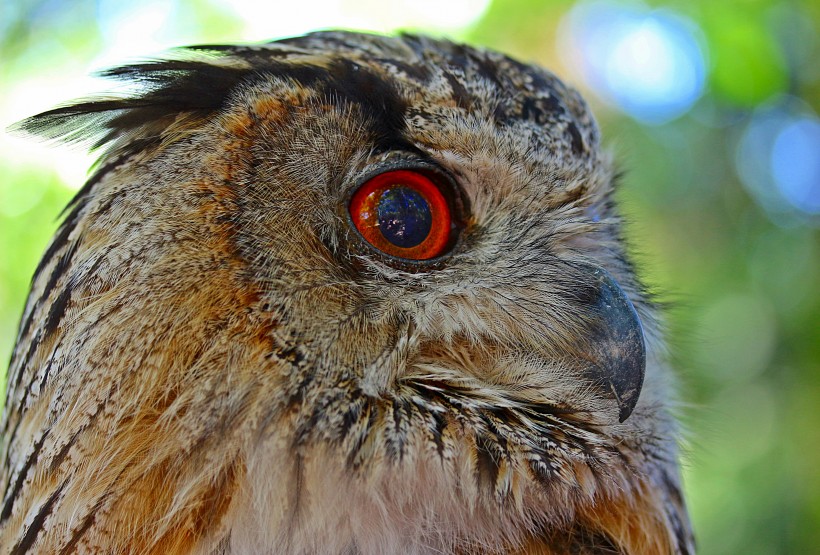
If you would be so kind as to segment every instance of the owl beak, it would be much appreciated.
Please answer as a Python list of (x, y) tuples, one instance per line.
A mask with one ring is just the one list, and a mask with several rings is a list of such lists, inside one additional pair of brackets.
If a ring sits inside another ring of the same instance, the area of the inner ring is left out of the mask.
[(631, 415), (637, 403), (644, 379), (646, 360), (646, 353), (643, 329), (639, 316), (633, 305), (616, 280), (605, 269), (598, 267), (591, 267), (591, 271), (597, 282), (597, 298), (592, 306), (595, 316), (593, 320), (590, 340), (588, 346), (593, 365), (587, 372), (595, 386), (601, 388), (603, 395), (614, 398), (619, 408), (618, 420), (622, 423)]

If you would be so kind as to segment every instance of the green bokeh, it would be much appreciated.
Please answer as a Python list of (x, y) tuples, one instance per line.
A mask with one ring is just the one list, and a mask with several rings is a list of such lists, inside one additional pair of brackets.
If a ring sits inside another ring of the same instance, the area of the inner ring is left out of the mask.
[[(650, 4), (681, 11), (701, 27), (708, 60), (707, 93), (687, 115), (659, 127), (645, 127), (597, 102), (587, 90), (607, 139), (626, 173), (619, 195), (628, 219), (629, 240), (647, 283), (671, 304), (669, 325), (675, 363), (680, 375), (687, 440), (686, 488), (702, 554), (797, 554), (817, 552), (820, 545), (820, 249), (817, 228), (799, 220), (773, 220), (740, 184), (734, 166), (735, 146), (754, 109), (784, 92), (796, 96), (816, 113), (820, 110), (819, 4), (768, 0), (719, 2), (698, 0)], [(48, 159), (39, 164), (20, 165), (13, 152), (0, 152), (0, 357), (8, 361), (32, 271), (72, 190), (59, 180)], [(0, 13), (0, 101), (18, 84), (53, 71), (82, 71), (105, 44), (104, 22), (98, 19), (94, 1), (80, 0), (61, 10), (56, 2), (20, 1), (3, 4)], [(466, 40), (543, 63), (563, 75), (574, 75), (556, 38), (562, 18), (574, 4), (570, 1), (496, 0), (478, 23), (457, 33)], [(242, 35), (243, 22), (217, 1), (178, 2), (177, 16), (186, 23), (179, 43), (227, 41)]]
[(788, 85), (786, 59), (781, 46), (772, 32), (771, 25), (767, 25), (766, 12), (728, 2), (711, 4), (702, 23), (708, 39), (712, 58), (712, 78), (713, 94), (723, 101), (744, 107), (752, 107), (784, 91)]

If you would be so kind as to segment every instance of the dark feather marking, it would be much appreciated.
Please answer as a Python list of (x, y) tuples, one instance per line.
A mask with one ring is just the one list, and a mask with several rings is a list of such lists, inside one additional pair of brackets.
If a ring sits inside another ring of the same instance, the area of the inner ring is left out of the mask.
[(50, 307), (43, 326), (43, 335), (46, 337), (54, 333), (61, 322), (71, 298), (72, 290), (70, 282), (62, 289)]
[(443, 458), (444, 454), (444, 450), (443, 433), (448, 424), (448, 422), (445, 416), (436, 411), (430, 411), (430, 414), (433, 420), (433, 425), (430, 429), (433, 435), (433, 437), (439, 456)]
[(513, 114), (514, 118), (510, 119), (521, 119), (533, 121), (540, 125), (545, 125), (554, 120), (556, 114), (565, 114), (566, 110), (556, 96), (551, 95), (546, 97), (535, 97), (527, 96), (522, 102), (520, 114)]
[(489, 492), (493, 492), (498, 477), (501, 459), (497, 447), (491, 439), (482, 434), (476, 434), (475, 438), (476, 450), (476, 479), (478, 486), (486, 488)]
[[(38, 387), (41, 392), (46, 384), (54, 363), (54, 359), (56, 354), (56, 350), (51, 352), (51, 354), (45, 367)], [(21, 406), (23, 406), (28, 397), (34, 389), (34, 379), (29, 385), (24, 394), (21, 400)]]
[(388, 456), (393, 460), (400, 460), (403, 458), (405, 446), (405, 434), (402, 430), (402, 424), (408, 420), (410, 416), (410, 404), (404, 399), (396, 397), (391, 400), (393, 424), (393, 435), (387, 437), (386, 447)]
[(44, 288), (43, 293), (41, 298), (47, 298), (59, 279), (70, 265), (79, 245), (80, 241), (79, 239), (70, 244), (64, 253), (60, 256), (55, 265)]
[(458, 44), (453, 44), (451, 48), (452, 54), (451, 58), (455, 65), (461, 67), (474, 69), (479, 76), (492, 83), (498, 88), (502, 90), (509, 89), (500, 78), (501, 77), (498, 66), (494, 61), (479, 55), (474, 49)]
[[(44, 339), (54, 333), (62, 320), (68, 305), (73, 290), (73, 286), (77, 281), (77, 275), (71, 277), (60, 292), (50, 308), (45, 322), (43, 328)], [(102, 262), (104, 258), (98, 258), (87, 272), (89, 275), (93, 275)], [(45, 385), (51, 366), (53, 355), (41, 381), (41, 388)]]
[(104, 498), (97, 502), (85, 517), (80, 527), (74, 530), (71, 538), (63, 547), (60, 552), (61, 555), (69, 555), (75, 552), (74, 549), (78, 543), (95, 522), (97, 513), (102, 505)]
[(428, 67), (418, 64), (409, 63), (393, 58), (378, 58), (374, 61), (386, 66), (390, 66), (404, 73), (413, 79), (422, 82), (428, 82), (431, 76), (431, 72)]
[(344, 438), (349, 434), (352, 427), (355, 423), (359, 421), (364, 409), (361, 397), (357, 397), (349, 403), (347, 410), (343, 414), (341, 426), (339, 433), (340, 439)]
[(542, 486), (549, 487), (553, 484), (555, 478), (553, 470), (547, 461), (551, 457), (544, 451), (532, 453), (538, 455), (538, 458), (534, 459), (529, 459), (527, 462), (533, 476)]
[(451, 89), (451, 97), (455, 100), (458, 107), (468, 111), (472, 110), (473, 106), (473, 98), (464, 86), (452, 72), (448, 71), (444, 71), (443, 75), (449, 84)]
[(487, 410), (482, 415), (482, 419), (487, 428), (494, 436), (494, 442), (503, 454), (507, 455), (507, 440), (505, 434), (501, 431), (496, 423), (500, 421), (512, 426), (520, 425), (518, 416), (512, 411), (506, 408), (492, 408)]
[[(22, 421), (17, 412), (16, 416), (18, 416), (10, 432), (6, 434), (5, 441), (6, 447), (3, 466), (5, 468), (10, 468), (9, 463), (10, 463), (11, 451), (10, 447)], [(4, 495), (8, 491), (12, 478), (12, 474), (10, 471), (3, 488)], [(7, 402), (6, 406), (9, 406), (7, 398)], [(8, 420), (5, 424), (8, 426)], [(2, 518), (0, 518), (0, 522), (2, 522)]]
[(52, 474), (56, 471), (65, 459), (68, 453), (75, 443), (79, 436), (88, 426), (86, 425), (77, 430), (71, 438), (60, 450), (51, 461), (49, 466), (49, 470)]
[[(34, 273), (34, 280), (40, 275), (59, 250), (66, 246), (68, 242), (68, 238), (77, 223), (76, 213), (85, 205), (85, 199), (79, 199), (76, 195), (66, 208), (73, 205), (73, 208), (71, 212), (60, 226), (37, 266)], [(30, 322), (26, 322), (24, 326), (24, 333), (27, 333)], [(48, 283), (52, 286), (47, 286), (47, 290), (54, 286), (51, 278)], [(56, 279), (52, 272), (52, 278)]]
[(12, 513), (13, 507), (22, 487), (24, 481), (29, 470), (35, 463), (39, 457), (40, 452), (45, 441), (49, 433), (44, 433), (42, 437), (34, 443), (34, 448), (24, 464), (18, 473), (14, 484), (10, 491), (6, 490), (6, 495), (2, 511), (0, 511), (0, 522), (6, 521)]
[(62, 493), (68, 482), (66, 479), (60, 486), (49, 498), (36, 515), (20, 540), (11, 551), (10, 555), (21, 555), (27, 552), (35, 542), (39, 532), (43, 530), (43, 525), (53, 509), (55, 503)]
[[(15, 391), (19, 391), (22, 383), (22, 377), (26, 374), (24, 370), (29, 366), (31, 358), (33, 357), (40, 344), (42, 334), (39, 329), (30, 342), (27, 350), (19, 366), (17, 376), (16, 374), (14, 386), (9, 388), (7, 392), (6, 406), (11, 406), (11, 400), (10, 395)], [(17, 405), (21, 408), (25, 406), (25, 397), (27, 394), (27, 389), (23, 398)]]
[(362, 412), (367, 414), (365, 428), (359, 432), (353, 445), (347, 455), (346, 460), (347, 466), (355, 469), (358, 465), (357, 457), (362, 447), (365, 443), (370, 435), (372, 430), (376, 423), (377, 415), (379, 409), (376, 403), (367, 401)]
[(562, 406), (559, 404), (531, 403), (526, 406), (528, 411), (531, 415), (536, 416), (543, 420), (554, 420), (554, 417), (565, 416), (574, 416), (579, 414), (579, 411), (566, 406)]
[(567, 126), (567, 131), (569, 132), (571, 140), (571, 146), (574, 153), (579, 156), (583, 154), (586, 150), (586, 146), (584, 141), (577, 126), (573, 122), (569, 122)]

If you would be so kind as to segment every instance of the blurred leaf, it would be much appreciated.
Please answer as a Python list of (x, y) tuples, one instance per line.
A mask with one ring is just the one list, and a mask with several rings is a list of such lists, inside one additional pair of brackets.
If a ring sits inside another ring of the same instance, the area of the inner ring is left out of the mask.
[(765, 25), (763, 17), (753, 11), (751, 13), (739, 6), (714, 3), (706, 12), (706, 17), (703, 23), (708, 40), (712, 59), (712, 83), (715, 93), (720, 99), (739, 106), (750, 107), (758, 104), (778, 93), (785, 91), (788, 84), (784, 55), (769, 29)]

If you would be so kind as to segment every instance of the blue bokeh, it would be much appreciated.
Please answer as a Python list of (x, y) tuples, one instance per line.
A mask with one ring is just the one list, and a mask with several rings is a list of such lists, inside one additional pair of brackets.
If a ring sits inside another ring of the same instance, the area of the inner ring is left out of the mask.
[(808, 223), (820, 214), (820, 120), (805, 103), (793, 97), (783, 96), (760, 108), (753, 113), (739, 139), (735, 159), (736, 170), (743, 184), (774, 221), (782, 225), (789, 225), (800, 222)]
[(775, 140), (771, 152), (771, 168), (775, 183), (786, 200), (799, 210), (811, 214), (820, 214), (820, 120), (805, 116), (789, 123), (780, 131)]
[(693, 22), (669, 10), (650, 10), (642, 5), (602, 1), (580, 3), (571, 12), (568, 19), (570, 40), (573, 48), (579, 50), (582, 76), (600, 97), (644, 123), (661, 124), (686, 113), (703, 93), (705, 84), (705, 54), (698, 38), (698, 28)]

